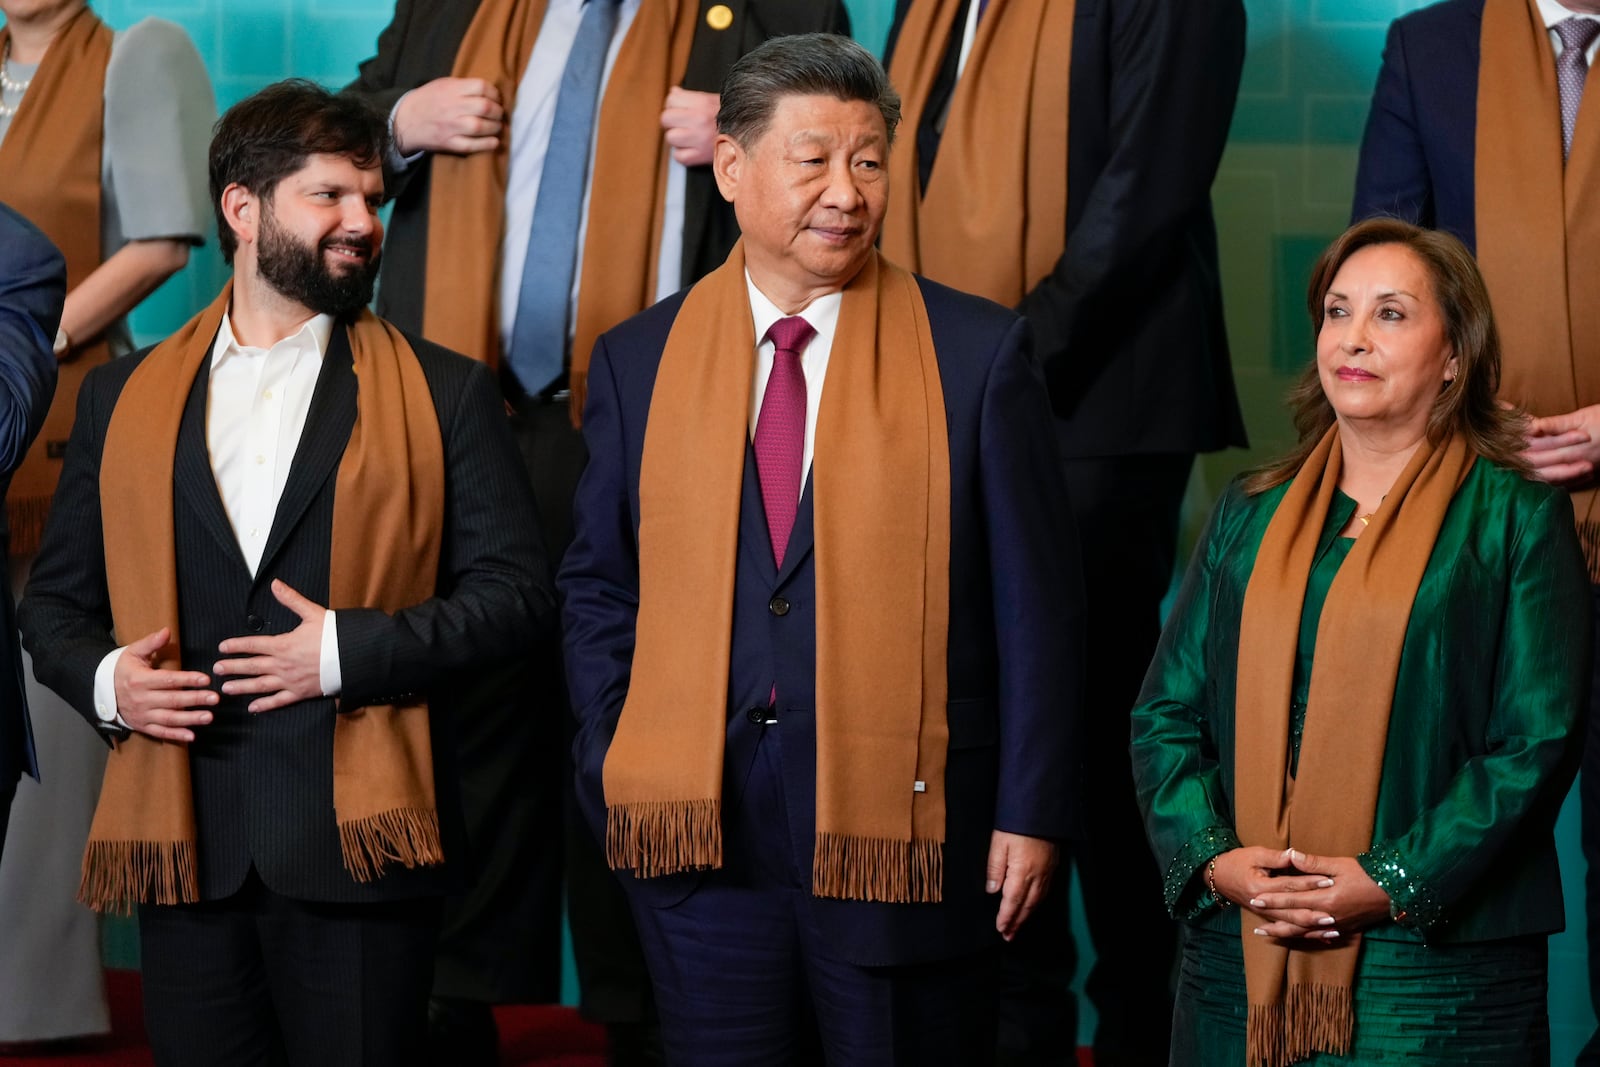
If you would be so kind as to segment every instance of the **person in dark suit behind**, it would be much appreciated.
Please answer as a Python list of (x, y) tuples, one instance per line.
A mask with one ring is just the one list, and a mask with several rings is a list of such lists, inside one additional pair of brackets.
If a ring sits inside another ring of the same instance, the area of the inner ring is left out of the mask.
[(899, 100), (872, 55), (842, 36), (805, 35), (772, 40), (736, 63), (723, 87), (713, 172), (744, 233), (727, 263), (698, 284), (603, 335), (597, 344), (583, 429), (590, 456), (575, 502), (576, 536), (561, 569), (568, 675), (580, 724), (575, 750), (579, 800), (632, 902), (656, 991), (669, 1061), (713, 1065), (796, 1063), (813, 1014), (828, 1063), (980, 1065), (994, 1056), (994, 955), (1045, 895), (1059, 842), (1079, 826), (1079, 647), (1085, 626), (1074, 534), (1026, 324), (1009, 310), (910, 275), (876, 252)]
[[(895, 185), (883, 236), (886, 255), (935, 280), (1018, 309), (1034, 328), (1056, 418), (1055, 430), (1083, 555), (1091, 628), (1085, 676), (1090, 786), (1099, 803), (1086, 840), (1069, 844), (1062, 859), (1077, 870), (1096, 956), (1086, 990), (1098, 1013), (1094, 1050), (1098, 1064), (1165, 1064), (1176, 927), (1164, 917), (1162, 882), (1140, 824), (1128, 754), (1129, 716), (1159, 636), (1160, 605), (1174, 575), (1180, 507), (1196, 453), (1246, 444), (1229, 361), (1210, 189), (1226, 142), (1245, 55), (1245, 17), (1241, 0), (1007, 0), (898, 0), (889, 48), (889, 74), (906, 97), (907, 130), (889, 161)], [(1055, 894), (1004, 955), (1001, 1058), (1007, 1064), (1058, 1064), (1075, 1056), (1078, 1025), (1071, 985), (1076, 966), (1065, 894)]]
[[(0, 498), (40, 428), (53, 397), (58, 367), (52, 350), (65, 296), (66, 277), (64, 257), (38, 229), (0, 202)], [(4, 852), (5, 830), (16, 785), (22, 774), (39, 775), (28, 716), (22, 660), (8, 582), (0, 593), (0, 859)], [(0, 509), (0, 574), (6, 573), (7, 537), (4, 515)]]
[[(1591, 293), (1600, 257), (1600, 107), (1582, 108), (1590, 65), (1600, 50), (1600, 2), (1582, 0), (1447, 0), (1400, 17), (1390, 27), (1359, 156), (1352, 222), (1385, 215), (1455, 234), (1474, 252), (1492, 301), (1504, 353), (1500, 397), (1530, 413), (1525, 459), (1536, 477), (1569, 491), (1600, 621), (1600, 310)], [(1600, 1014), (1600, 730), (1593, 725), (1600, 705), (1600, 676), (1596, 672), (1580, 784), (1582, 844), (1589, 871), (1586, 888), (1590, 1000)], [(1599, 1029), (1578, 1056), (1585, 1067), (1600, 1066)]]
[[(576, 424), (582, 405), (583, 373), (595, 335), (720, 265), (738, 234), (732, 210), (718, 195), (709, 168), (718, 90), (731, 62), (770, 36), (815, 30), (849, 31), (839, 0), (402, 0), (349, 89), (391, 113), (396, 142), (388, 193), (395, 201), (377, 311), (407, 329), (498, 366), (553, 561), (571, 540), (571, 501), (585, 457)], [(432, 1010), (442, 1064), (489, 1063), (494, 1041), (491, 1003), (553, 1000), (559, 995), (562, 849), (583, 1013), (608, 1026), (614, 1063), (651, 1062), (655, 1056), (646, 976), (625, 903), (565, 797), (571, 724), (557, 634), (522, 663), (478, 684), (461, 754), (476, 883), (466, 897), (448, 903)]]
[(23, 636), (43, 679), (115, 742), (83, 867), (82, 899), (97, 909), (138, 906), (147, 1025), (158, 1064), (390, 1065), (419, 1063), (441, 896), (453, 887), (462, 835), (450, 695), (461, 679), (525, 651), (548, 616), (553, 601), (531, 501), (491, 376), (479, 365), (401, 332), (366, 311), (379, 257), (385, 119), (364, 103), (302, 82), (281, 82), (232, 107), (219, 124), (209, 159), (221, 245), (235, 275), (216, 301), (165, 343), (92, 372), (84, 384), (60, 486), (20, 613)]

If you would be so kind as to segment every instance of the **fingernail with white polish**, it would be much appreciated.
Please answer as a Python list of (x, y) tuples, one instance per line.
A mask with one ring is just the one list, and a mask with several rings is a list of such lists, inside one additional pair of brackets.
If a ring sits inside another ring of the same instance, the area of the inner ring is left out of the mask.
[(1330, 940), (1340, 937), (1340, 933), (1337, 931), (1327, 931), (1323, 933), (1323, 939)]
[(1319, 918), (1318, 921), (1319, 925), (1330, 926), (1335, 923), (1335, 919), (1330, 916)]
[(1267, 936), (1265, 930), (1262, 928), (1254, 928), (1253, 931), (1254, 934), (1260, 936)]
[(1335, 883), (1332, 879), (1322, 879), (1317, 884), (1319, 888), (1329, 888), (1333, 887)]
[(1263, 901), (1258, 898), (1253, 898), (1248, 902), (1250, 907), (1256, 908), (1260, 908), (1265, 906)]

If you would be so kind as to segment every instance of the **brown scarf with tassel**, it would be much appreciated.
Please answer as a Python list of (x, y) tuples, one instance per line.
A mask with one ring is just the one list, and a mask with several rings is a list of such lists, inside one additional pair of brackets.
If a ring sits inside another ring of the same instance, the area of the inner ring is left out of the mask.
[[(875, 254), (845, 289), (818, 419), (812, 479), (816, 557), (817, 821), (812, 891), (818, 896), (881, 901), (938, 901), (942, 896), (950, 543), (950, 469), (942, 388), (922, 294), (912, 276)], [(688, 294), (667, 339), (651, 401), (640, 475), (640, 597), (631, 683), (604, 768), (609, 863), (644, 877), (722, 865), (720, 808), (735, 570), (755, 344), (742, 245)]]
[(891, 81), (904, 92), (903, 132), (890, 158), (890, 197), (881, 246), (890, 259), (937, 281), (1014, 308), (1054, 268), (1065, 249), (1070, 62), (1075, 0), (993, 0), (979, 22), (966, 66), (954, 90), (935, 163), (925, 191), (920, 186), (916, 132), (948, 47), (960, 47), (950, 30), (962, 0), (919, 0), (907, 14), (890, 66)]
[[(1600, 272), (1600, 104), (1587, 97), (1579, 111), (1570, 158), (1563, 165), (1560, 99), (1551, 44), (1536, 0), (1486, 0), (1482, 17), (1475, 164), (1477, 259), (1490, 293), (1504, 351), (1501, 397), (1539, 416), (1565, 414), (1600, 402), (1600, 306), (1591, 289)], [(1572, 493), (1575, 515), (1592, 582), (1600, 585), (1600, 489), (1591, 488)]]
[[(650, 0), (642, 4), (620, 48), (600, 101), (597, 145), (591, 169), (591, 210), (585, 236), (570, 370), (575, 381), (585, 376), (593, 344), (599, 334), (653, 303), (669, 154), (659, 122), (662, 102), (686, 67), (698, 9), (698, 0)], [(463, 156), (436, 154), (432, 161), (427, 254), (427, 286), (422, 330), (430, 340), (494, 366), (499, 360), (498, 272), (504, 224), (504, 200), (510, 169), (509, 133), (496, 151)], [(455, 57), (452, 76), (483, 78), (498, 88), (508, 117), (545, 14), (546, 0), (483, 0)]]
[[(358, 414), (338, 470), (334, 493), (329, 608), (367, 607), (395, 611), (434, 596), (444, 519), (445, 462), (437, 415), (422, 369), (403, 335), (365, 311), (347, 330), (359, 389)], [(102, 511), (118, 520), (105, 526), (104, 551), (115, 635), (123, 644), (167, 626), (173, 635), (155, 665), (179, 670), (177, 563), (174, 556), (173, 468), (180, 422), (193, 381), (206, 360), (232, 293), (231, 282), (213, 304), (149, 354), (128, 379), (112, 415), (103, 449), (100, 478)], [(135, 733), (117, 745), (108, 762), (84, 860), (80, 898), (95, 910), (129, 910), (135, 903), (182, 904), (198, 900), (195, 823), (186, 746)], [(341, 711), (333, 720), (334, 807), (345, 865), (359, 883), (379, 878), (389, 862), (410, 866), (442, 863), (426, 702)]]
[[(36, 225), (56, 244), (66, 258), (69, 292), (101, 265), (101, 177), (105, 71), (110, 59), (114, 33), (87, 7), (64, 26), (50, 44), (0, 146), (0, 198)], [(74, 418), (78, 389), (89, 370), (110, 358), (105, 343), (97, 341), (75, 349), (70, 360), (61, 365), (54, 399), (39, 435), (13, 479), (6, 503), (10, 520), (10, 551), (16, 556), (37, 551)], [(7, 49), (9, 31), (0, 27), (0, 55)]]
[[(1332, 582), (1320, 618), (1297, 776), (1289, 776), (1290, 708), (1298, 631), (1307, 583), (1343, 465), (1338, 430), (1334, 426), (1308, 458), (1274, 513), (1258, 551), (1244, 600), (1240, 631), (1234, 752), (1237, 828), (1242, 843), (1279, 850), (1292, 847), (1320, 856), (1355, 856), (1370, 847), (1395, 681), (1412, 605), (1449, 504), (1476, 458), (1459, 436), (1436, 448), (1424, 441), (1393, 485)], [(1280, 1067), (1320, 1052), (1344, 1054), (1349, 1048), (1355, 1019), (1351, 989), (1360, 945), (1359, 934), (1342, 938), (1337, 947), (1307, 950), (1254, 935), (1247, 923), (1242, 931), (1248, 996), (1247, 1061), (1251, 1067)]]

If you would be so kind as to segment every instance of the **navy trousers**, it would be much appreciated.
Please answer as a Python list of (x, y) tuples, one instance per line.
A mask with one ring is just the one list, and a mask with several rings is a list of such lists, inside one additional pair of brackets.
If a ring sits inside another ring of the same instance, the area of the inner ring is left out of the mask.
[(674, 1067), (785, 1067), (825, 1063), (831, 1067), (981, 1067), (994, 1061), (998, 953), (917, 966), (863, 967), (844, 960), (822, 937), (811, 915), (810, 870), (791, 834), (782, 776), (782, 721), (747, 727), (758, 732), (749, 762), (736, 757), (743, 745), (730, 744), (724, 795), (724, 868), (710, 873), (685, 899), (666, 907), (654, 907), (647, 895), (631, 887), (629, 894), (655, 990), (668, 1063)]

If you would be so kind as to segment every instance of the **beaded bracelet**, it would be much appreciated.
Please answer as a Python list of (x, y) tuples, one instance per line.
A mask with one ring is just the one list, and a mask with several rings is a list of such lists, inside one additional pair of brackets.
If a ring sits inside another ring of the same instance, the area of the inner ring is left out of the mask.
[(1205, 881), (1208, 891), (1220, 907), (1224, 908), (1233, 907), (1233, 902), (1218, 892), (1215, 885), (1215, 876), (1216, 856), (1208, 862), (1205, 873)]

